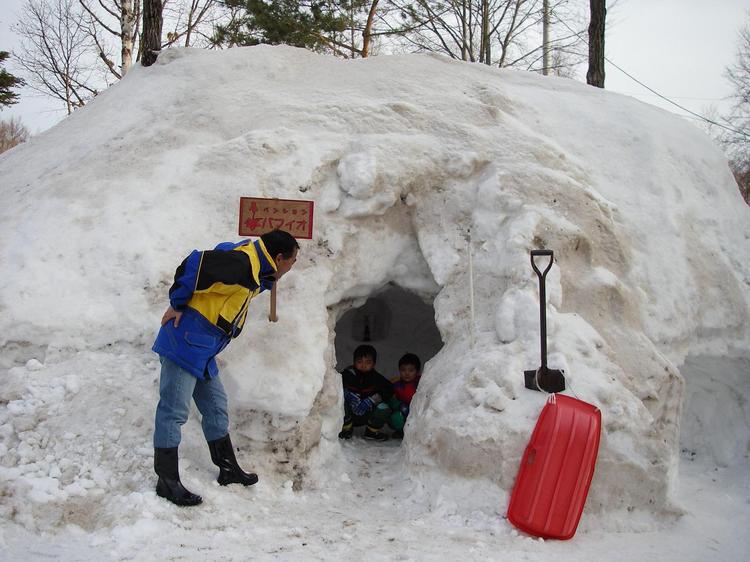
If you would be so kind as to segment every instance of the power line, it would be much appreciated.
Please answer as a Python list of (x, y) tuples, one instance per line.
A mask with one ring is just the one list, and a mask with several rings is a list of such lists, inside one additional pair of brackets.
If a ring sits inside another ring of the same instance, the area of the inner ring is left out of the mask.
[(744, 132), (727, 126), (717, 122), (689, 109), (668, 98), (647, 85), (630, 74), (610, 60), (605, 57), (605, 61), (606, 61), (634, 81), (660, 98), (691, 115), (708, 123), (719, 127), (740, 135), (750, 138), (750, 135)]
[[(658, 92), (633, 76), (622, 68), (606, 57), (603, 59), (635, 82), (648, 90), (658, 97), (675, 106), (689, 114), (694, 116), (703, 121), (742, 136), (750, 138), (750, 134), (727, 126), (712, 120), (681, 105)], [(588, 41), (582, 37), (582, 32), (577, 32), (570, 28), (566, 22), (558, 17), (555, 19), (564, 25), (569, 31), (577, 36), (588, 46)]]
[[(729, 97), (713, 98), (696, 97), (688, 96), (667, 96), (674, 99), (681, 99), (697, 101), (726, 101)], [(637, 95), (651, 97), (656, 97), (652, 94), (647, 94), (628, 92), (619, 92), (626, 95), (636, 96)]]

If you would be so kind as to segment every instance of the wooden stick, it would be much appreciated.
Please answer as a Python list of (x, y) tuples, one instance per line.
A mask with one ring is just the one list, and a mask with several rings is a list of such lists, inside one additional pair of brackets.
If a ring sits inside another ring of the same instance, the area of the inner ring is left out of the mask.
[(269, 321), (273, 322), (277, 322), (278, 318), (276, 312), (276, 306), (277, 286), (277, 282), (274, 282), (271, 292), (270, 301)]

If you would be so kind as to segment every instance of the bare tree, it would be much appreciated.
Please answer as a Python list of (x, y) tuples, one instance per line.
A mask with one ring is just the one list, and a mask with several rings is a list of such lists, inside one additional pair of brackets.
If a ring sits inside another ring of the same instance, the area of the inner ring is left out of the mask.
[(214, 26), (219, 20), (220, 16), (219, 11), (219, 0), (165, 0), (163, 9), (164, 27), (169, 29), (162, 41), (162, 48), (173, 46), (194, 47), (208, 47), (212, 45), (211, 39)]
[[(338, 40), (334, 32), (327, 40), (330, 49), (335, 54), (349, 58), (361, 57), (366, 58), (370, 56), (377, 50), (380, 40), (387, 37), (403, 33), (406, 28), (394, 17), (399, 11), (392, 0), (347, 0), (349, 1), (338, 2), (340, 10), (350, 12), (346, 28), (342, 33), (342, 39)], [(336, 47), (341, 47), (343, 51), (337, 51)]]
[[(15, 53), (18, 65), (24, 70), (29, 84), (34, 89), (64, 102), (68, 113), (83, 105), (100, 91), (125, 75), (140, 55), (139, 40), (143, 15), (142, 0), (26, 0), (21, 17), (12, 29), (21, 37), (21, 46)], [(163, 0), (170, 8), (167, 20), (173, 30), (166, 39), (161, 36), (162, 0), (144, 0), (151, 8), (149, 21), (155, 23), (158, 15), (158, 27), (152, 27), (153, 34), (148, 50), (153, 57), (163, 48), (179, 43), (189, 46), (200, 38), (202, 47), (208, 45), (213, 22), (209, 18), (218, 0)]]
[[(544, 63), (542, 33), (544, 13), (542, 0), (446, 0), (438, 2), (427, 0), (391, 0), (409, 25), (402, 39), (412, 50), (441, 52), (453, 58), (490, 65), (523, 67), (532, 70), (541, 70)], [(577, 47), (582, 43), (577, 34), (564, 29), (562, 33), (552, 38), (549, 45), (552, 57), (560, 64), (573, 65), (578, 63)], [(573, 0), (549, 0), (549, 13), (553, 19), (574, 18), (571, 11), (575, 8)]]
[(30, 134), (27, 128), (22, 123), (20, 119), (12, 118), (9, 120), (4, 120), (0, 121), (0, 153), (2, 153), (28, 140)]
[[(88, 17), (88, 30), (96, 46), (99, 58), (104, 62), (110, 72), (118, 79), (125, 75), (131, 67), (134, 54), (134, 47), (137, 43), (141, 13), (141, 0), (78, 0)], [(112, 59), (110, 43), (112, 39), (119, 43), (120, 57), (119, 65)]]
[(734, 89), (733, 95), (734, 103), (730, 116), (724, 118), (724, 127), (720, 140), (729, 157), (731, 167), (745, 200), (750, 204), (750, 22), (740, 30), (739, 42), (734, 64), (727, 68), (726, 75)]
[[(118, 80), (127, 73), (134, 61), (140, 60), (139, 42), (141, 31), (142, 11), (142, 0), (78, 0), (88, 17), (90, 34), (96, 45), (99, 59), (105, 64), (110, 74)], [(161, 12), (162, 16), (162, 30), (170, 30), (160, 36), (160, 49), (176, 46), (195, 46), (206, 47), (211, 45), (210, 39), (214, 25), (218, 20), (218, 0), (163, 0)], [(113, 53), (119, 49), (119, 65)]]
[(86, 17), (75, 0), (27, 0), (20, 19), (13, 29), (21, 38), (20, 48), (14, 52), (18, 63), (29, 76), (28, 85), (45, 95), (58, 99), (64, 103), (69, 115), (76, 108), (82, 106), (97, 94), (94, 76), (94, 43), (87, 31)]
[(353, 58), (357, 56), (364, 58), (370, 57), (377, 48), (379, 40), (402, 33), (407, 29), (401, 24), (397, 24), (393, 15), (399, 12), (391, 0), (366, 0), (350, 1), (342, 3), (349, 8), (350, 12), (349, 24), (344, 33), (350, 37), (348, 43), (342, 42), (337, 45), (351, 51), (349, 56)]
[(736, 150), (746, 153), (746, 157), (750, 160), (750, 23), (740, 31), (738, 47), (734, 64), (727, 68), (726, 75), (733, 87), (733, 97), (734, 103), (731, 114), (726, 120), (728, 125), (731, 121), (732, 128), (738, 130), (726, 140)]

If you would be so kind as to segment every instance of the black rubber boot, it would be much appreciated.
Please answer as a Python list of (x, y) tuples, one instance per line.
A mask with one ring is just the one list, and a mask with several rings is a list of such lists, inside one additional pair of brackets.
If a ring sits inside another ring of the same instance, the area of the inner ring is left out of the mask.
[(154, 448), (154, 469), (159, 478), (156, 487), (156, 494), (179, 506), (192, 506), (200, 504), (203, 500), (200, 496), (192, 493), (185, 488), (182, 484), (179, 477), (178, 458), (178, 448)]
[(388, 436), (384, 433), (374, 428), (367, 426), (363, 435), (364, 440), (371, 440), (381, 442), (388, 441)]
[(236, 483), (246, 486), (252, 485), (258, 482), (258, 476), (253, 473), (245, 473), (238, 464), (235, 455), (229, 434), (220, 439), (208, 442), (211, 458), (214, 464), (220, 468), (220, 472), (217, 481), (220, 485), (225, 486), (229, 484)]
[(339, 434), (338, 435), (338, 439), (351, 439), (353, 435), (353, 424), (351, 421), (347, 422), (345, 421)]

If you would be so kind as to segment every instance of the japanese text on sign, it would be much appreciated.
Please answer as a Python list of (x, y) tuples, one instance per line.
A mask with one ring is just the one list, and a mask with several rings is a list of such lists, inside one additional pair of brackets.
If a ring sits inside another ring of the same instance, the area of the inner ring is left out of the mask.
[(275, 229), (285, 230), (297, 238), (312, 239), (313, 213), (314, 201), (242, 197), (240, 201), (239, 236), (258, 236)]

